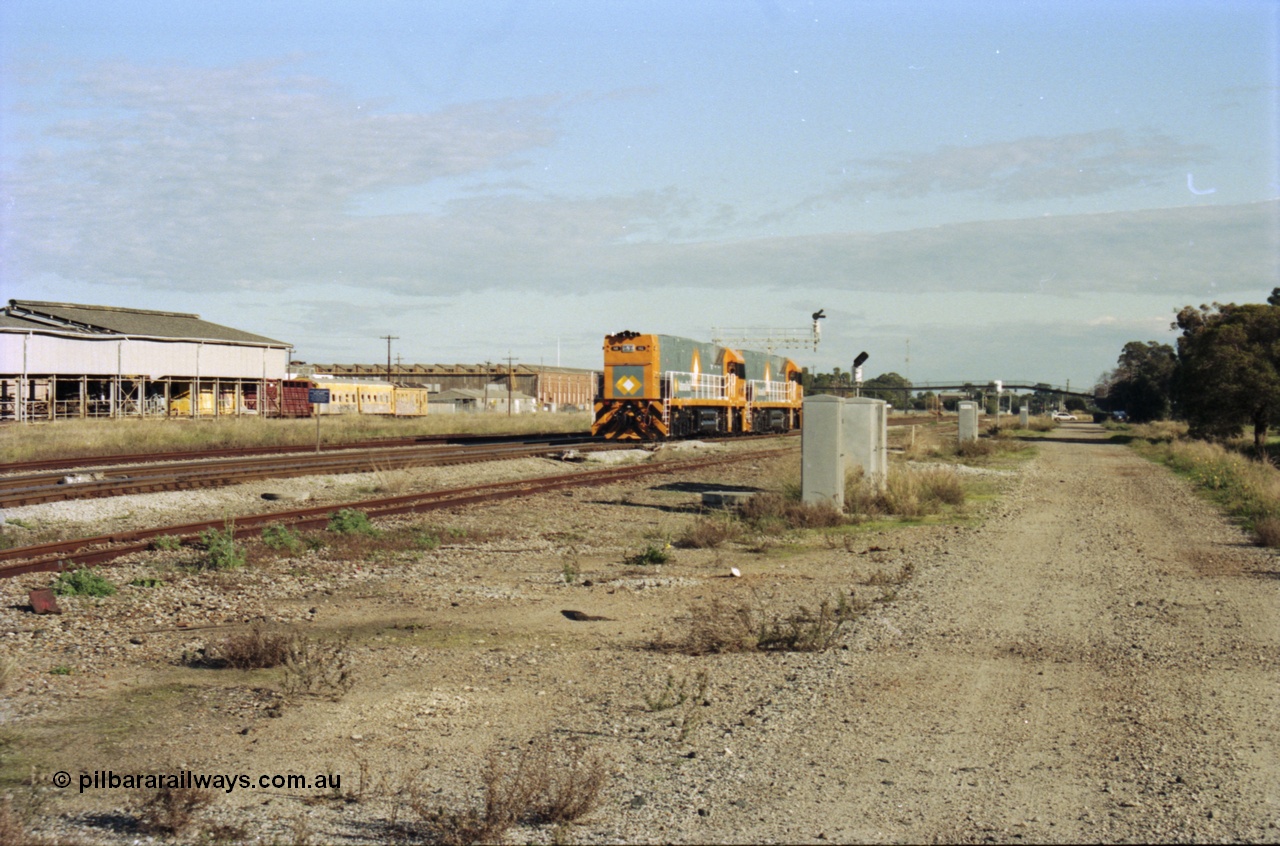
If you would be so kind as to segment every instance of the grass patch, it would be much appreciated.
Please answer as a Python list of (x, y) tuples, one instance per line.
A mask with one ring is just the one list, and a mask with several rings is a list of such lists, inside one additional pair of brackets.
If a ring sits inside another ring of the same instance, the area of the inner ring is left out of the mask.
[[(137, 453), (139, 442), (156, 452), (182, 451), (247, 446), (307, 446), (315, 443), (316, 427), (313, 419), (265, 419), (243, 417), (211, 420), (69, 420), (46, 424), (0, 427), (0, 464), (44, 459), (92, 457)], [(393, 418), (368, 415), (343, 415), (324, 418), (322, 436), (326, 444), (426, 435), (455, 434), (525, 434), (587, 431), (591, 424), (591, 411), (570, 413), (433, 415), (417, 418)]]
[(1166, 465), (1188, 480), (1229, 515), (1254, 532), (1259, 543), (1271, 547), (1280, 547), (1280, 471), (1269, 463), (1256, 461), (1218, 444), (1195, 440), (1173, 440), (1165, 442), (1153, 442), (1145, 439), (1132, 444), (1141, 454)]
[(954, 468), (943, 466), (908, 468), (895, 464), (891, 464), (882, 490), (872, 486), (859, 474), (852, 474), (846, 480), (845, 493), (845, 512), (861, 519), (885, 516), (895, 516), (901, 519), (917, 519), (946, 512), (964, 505), (967, 495), (965, 487)]

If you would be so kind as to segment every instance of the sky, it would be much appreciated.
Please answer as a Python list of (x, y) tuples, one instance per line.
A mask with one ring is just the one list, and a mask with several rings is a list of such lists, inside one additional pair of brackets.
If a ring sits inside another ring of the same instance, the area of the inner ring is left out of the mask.
[(1175, 342), (1169, 325), (1182, 305), (1262, 301), (1280, 282), (1280, 173), (1277, 166), (1280, 3), (1275, 0), (858, 0), (698, 0), (353, 1), (7, 0), (0, 4), (0, 295), (8, 297), (181, 311), (294, 344), (298, 360), (376, 363), (391, 355), (416, 363), (504, 361), (599, 368), (603, 335), (628, 330), (734, 341), (804, 335), (822, 308), (820, 344), (778, 350), (815, 371), (845, 370), (865, 350), (867, 377), (893, 370), (916, 382), (1019, 380), (1089, 388), (1131, 340)]

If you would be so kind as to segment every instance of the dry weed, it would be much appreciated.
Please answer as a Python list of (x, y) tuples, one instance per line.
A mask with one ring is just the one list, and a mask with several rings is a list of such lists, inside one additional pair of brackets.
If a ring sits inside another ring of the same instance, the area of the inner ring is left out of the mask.
[(996, 452), (996, 446), (990, 439), (975, 439), (956, 443), (955, 454), (961, 458), (972, 459), (989, 457)]
[(13, 681), (16, 680), (18, 673), (18, 664), (17, 659), (12, 656), (2, 656), (0, 659), (0, 692), (6, 690)]
[(677, 541), (676, 545), (685, 548), (716, 548), (725, 543), (736, 539), (741, 533), (741, 526), (730, 517), (726, 516), (706, 516), (697, 518), (694, 523)]
[(208, 790), (193, 788), (171, 788), (165, 787), (154, 791), (138, 805), (136, 815), (139, 829), (144, 833), (177, 836), (187, 829), (196, 813), (213, 802), (215, 797), (214, 793)]
[(845, 518), (837, 509), (825, 504), (809, 505), (775, 493), (761, 493), (751, 497), (741, 508), (741, 518), (754, 528), (760, 531), (787, 529), (827, 528), (845, 524)]
[(772, 599), (753, 594), (752, 602), (729, 602), (718, 598), (691, 608), (688, 630), (678, 641), (667, 641), (661, 636), (650, 645), (653, 649), (696, 655), (759, 651), (819, 652), (828, 649), (836, 642), (843, 627), (866, 609), (869, 604), (838, 591), (834, 600), (823, 597), (813, 609), (802, 605), (790, 611), (778, 609)]
[(1274, 548), (1280, 547), (1280, 518), (1266, 517), (1255, 522), (1254, 529), (1260, 544), (1265, 547)]
[(27, 843), (30, 839), (26, 832), (27, 825), (18, 811), (11, 795), (0, 796), (0, 843), (15, 844)]
[(349, 636), (334, 642), (325, 642), (305, 637), (295, 637), (290, 642), (289, 653), (284, 664), (283, 692), (290, 698), (302, 696), (320, 697), (336, 700), (349, 691), (355, 682), (353, 659), (349, 651)]
[(945, 506), (957, 506), (963, 504), (966, 496), (963, 484), (953, 468), (948, 467), (904, 468), (893, 464), (890, 469), (882, 490), (866, 483), (859, 474), (852, 474), (846, 479), (845, 496), (845, 509), (849, 514), (861, 517), (892, 515), (904, 518), (917, 518), (942, 512)]
[(230, 635), (206, 649), (205, 664), (242, 670), (269, 668), (285, 664), (298, 637), (296, 633), (272, 630), (260, 623), (253, 625), (248, 632)]
[(531, 740), (517, 755), (509, 756), (495, 752), (490, 754), (482, 776), (485, 795), (483, 809), (455, 810), (428, 803), (418, 794), (411, 799), (411, 805), (423, 820), (424, 833), (431, 842), (459, 845), (500, 841), (507, 830), (516, 824), (563, 825), (585, 816), (599, 806), (607, 779), (607, 768), (603, 759), (575, 742), (556, 749), (548, 737)]

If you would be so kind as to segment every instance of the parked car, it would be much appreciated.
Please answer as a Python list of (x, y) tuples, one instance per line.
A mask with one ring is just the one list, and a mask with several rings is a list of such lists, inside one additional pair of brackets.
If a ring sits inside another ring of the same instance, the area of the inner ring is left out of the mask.
[(1061, 411), (1056, 411), (1052, 413), (1052, 420), (1060, 422), (1071, 421), (1075, 421), (1078, 419), (1073, 414)]
[(1112, 418), (1114, 421), (1122, 423), (1127, 422), (1127, 413), (1122, 410), (1112, 411)]

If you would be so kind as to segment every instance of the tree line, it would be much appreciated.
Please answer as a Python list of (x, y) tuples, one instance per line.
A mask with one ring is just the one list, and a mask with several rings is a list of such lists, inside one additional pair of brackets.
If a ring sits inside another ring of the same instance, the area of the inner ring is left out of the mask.
[(1186, 306), (1178, 312), (1173, 328), (1182, 331), (1174, 347), (1164, 343), (1132, 341), (1124, 345), (1115, 369), (1102, 376), (1095, 391), (1100, 405), (1110, 410), (1123, 410), (1134, 423), (1173, 418), (1187, 420), (1192, 437), (1209, 438), (1239, 437), (1247, 428), (1251, 429), (1256, 449), (1263, 450), (1269, 428), (1280, 421), (1280, 288), (1275, 288), (1265, 303)]
[[(858, 389), (860, 396), (888, 401), (897, 409), (931, 411), (941, 408), (947, 411), (955, 411), (956, 403), (963, 397), (979, 402), (990, 413), (994, 413), (999, 394), (993, 381), (985, 385), (966, 384), (954, 394), (941, 396), (932, 391), (915, 391), (910, 380), (896, 372), (890, 371), (864, 381)], [(1085, 402), (1076, 396), (1067, 398), (1044, 383), (1030, 393), (1018, 394), (1007, 391), (1003, 394), (1002, 408), (1009, 412), (1026, 404), (1032, 414), (1046, 413), (1064, 406), (1069, 410), (1085, 410)], [(806, 395), (825, 393), (851, 394), (855, 385), (854, 373), (843, 371), (838, 365), (830, 373), (810, 372), (806, 367), (802, 373), (802, 382)]]

